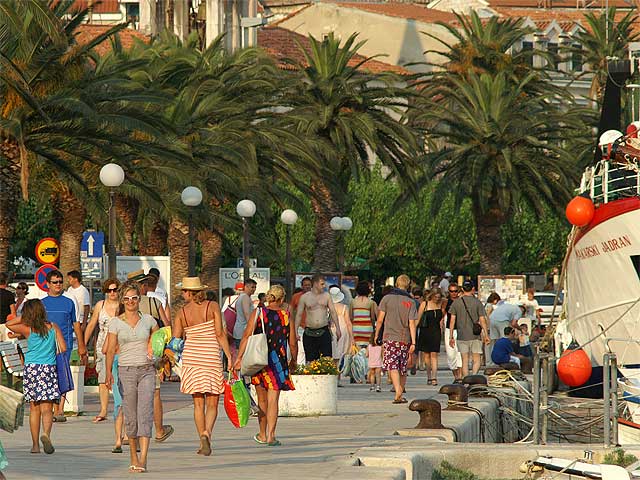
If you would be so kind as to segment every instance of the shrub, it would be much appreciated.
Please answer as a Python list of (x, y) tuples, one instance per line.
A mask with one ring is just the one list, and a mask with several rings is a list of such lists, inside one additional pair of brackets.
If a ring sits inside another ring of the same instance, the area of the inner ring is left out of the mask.
[(315, 360), (305, 365), (298, 365), (295, 374), (298, 375), (338, 375), (339, 371), (333, 359), (329, 357), (321, 357), (317, 360)]

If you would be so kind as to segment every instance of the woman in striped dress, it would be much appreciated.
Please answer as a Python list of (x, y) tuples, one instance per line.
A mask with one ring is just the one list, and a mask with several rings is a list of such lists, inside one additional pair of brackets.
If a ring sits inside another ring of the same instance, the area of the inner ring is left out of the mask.
[(353, 332), (353, 339), (355, 344), (360, 348), (366, 348), (369, 343), (370, 336), (374, 331), (376, 315), (377, 315), (377, 306), (375, 301), (369, 298), (370, 288), (368, 281), (362, 281), (357, 284), (356, 289), (357, 297), (351, 302), (351, 313)]
[(211, 436), (217, 416), (219, 396), (224, 390), (222, 361), (219, 348), (222, 348), (231, 365), (229, 345), (223, 329), (219, 303), (206, 300), (205, 291), (209, 286), (201, 284), (199, 277), (184, 277), (182, 282), (176, 286), (182, 289), (182, 294), (185, 304), (179, 311), (174, 322), (173, 336), (179, 338), (186, 337), (182, 358), (181, 392), (192, 395), (194, 402), (194, 419), (200, 440), (200, 447), (197, 453), (206, 456), (211, 455)]

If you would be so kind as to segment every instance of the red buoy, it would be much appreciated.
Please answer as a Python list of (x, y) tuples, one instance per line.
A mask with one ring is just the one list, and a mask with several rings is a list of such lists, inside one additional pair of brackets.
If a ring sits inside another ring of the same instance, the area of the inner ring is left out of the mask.
[(589, 378), (592, 372), (592, 367), (590, 359), (583, 349), (577, 349), (575, 350), (568, 350), (563, 353), (557, 364), (557, 372), (559, 377), (562, 382), (571, 387), (575, 387), (583, 385)]
[(587, 193), (584, 193), (573, 198), (568, 204), (566, 208), (566, 216), (570, 223), (579, 227), (584, 227), (590, 223), (595, 213), (595, 207), (593, 202)]

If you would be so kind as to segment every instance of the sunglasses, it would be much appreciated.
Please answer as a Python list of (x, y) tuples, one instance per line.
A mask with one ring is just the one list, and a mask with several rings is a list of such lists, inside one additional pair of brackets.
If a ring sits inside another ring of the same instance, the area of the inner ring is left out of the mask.
[(118, 291), (118, 290), (117, 286), (116, 288), (108, 288), (106, 291), (109, 293), (113, 293)]
[(135, 296), (124, 296), (123, 299), (124, 302), (134, 302), (138, 301), (140, 297), (137, 295), (133, 295)]
[(23, 290), (26, 288), (22, 287), (19, 286), (14, 288), (17, 290)]
[(63, 284), (65, 282), (62, 280), (53, 280), (48, 282), (48, 283), (55, 285)]
[(459, 293), (459, 290), (448, 290), (449, 293)]

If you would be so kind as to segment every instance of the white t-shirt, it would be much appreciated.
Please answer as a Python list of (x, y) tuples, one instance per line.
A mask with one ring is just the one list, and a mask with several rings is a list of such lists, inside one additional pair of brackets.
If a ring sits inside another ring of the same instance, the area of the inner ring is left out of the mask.
[(439, 287), (441, 290), (444, 296), (447, 296), (448, 294), (448, 288), (450, 283), (448, 279), (449, 278), (444, 277), (439, 283)]
[(65, 296), (75, 301), (76, 310), (77, 322), (82, 322), (84, 314), (84, 305), (90, 305), (90, 297), (89, 292), (85, 286), (81, 285), (77, 288), (70, 287), (64, 292), (64, 296)]
[(530, 300), (527, 299), (521, 303), (526, 307), (526, 311), (525, 316), (533, 321), (537, 321), (537, 313), (540, 308), (538, 303), (536, 299)]
[(155, 291), (149, 291), (145, 294), (149, 297), (155, 298), (161, 302), (163, 308), (166, 308), (167, 302), (167, 293), (162, 290), (158, 288), (157, 287)]

